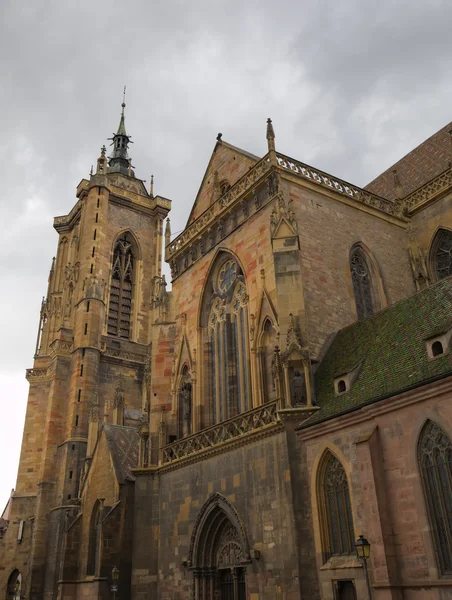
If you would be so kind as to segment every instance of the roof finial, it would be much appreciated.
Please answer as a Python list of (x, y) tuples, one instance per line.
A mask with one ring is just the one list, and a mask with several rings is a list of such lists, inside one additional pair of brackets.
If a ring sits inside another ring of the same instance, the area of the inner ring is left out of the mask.
[(150, 196), (152, 199), (154, 195), (153, 192), (154, 177), (155, 176), (151, 175), (150, 182)]
[(125, 102), (126, 86), (124, 86), (123, 95), (123, 101), (121, 107), (122, 105), (122, 111), (121, 115), (124, 116), (124, 109), (126, 105)]
[(275, 135), (273, 127), (271, 118), (268, 118), (267, 121), (267, 135), (266, 135), (268, 143), (268, 150), (269, 152), (273, 150), (274, 152), (275, 148)]

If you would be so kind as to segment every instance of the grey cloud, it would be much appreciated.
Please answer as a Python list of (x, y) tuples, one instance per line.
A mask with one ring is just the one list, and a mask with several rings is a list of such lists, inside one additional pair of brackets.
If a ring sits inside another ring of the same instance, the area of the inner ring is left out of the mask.
[[(281, 151), (362, 185), (450, 120), (451, 87), (449, 81), (451, 4), (445, 1), (429, 2), (314, 1), (277, 3), (272, 0), (230, 1), (192, 0), (111, 2), (106, 0), (70, 2), (65, 0), (4, 0), (1, 9), (0, 109), (2, 117), (0, 156), (2, 183), (0, 222), (6, 224), (0, 266), (3, 275), (0, 318), (2, 334), (0, 373), (18, 372), (31, 364), (41, 296), (45, 293), (50, 262), (56, 250), (56, 235), (52, 228), (52, 215), (66, 214), (75, 202), (75, 189), (81, 178), (87, 176), (100, 148), (118, 125), (123, 84), (127, 84), (126, 126), (134, 141), (131, 151), (137, 175), (147, 180), (153, 172), (156, 192), (173, 199), (172, 232), (183, 228), (219, 130), (227, 141), (261, 155), (266, 152), (265, 121), (269, 115), (274, 119), (277, 146)], [(14, 482), (6, 481), (6, 492), (0, 491), (0, 504)], [(18, 382), (16, 402), (26, 402)], [(11, 432), (1, 432), (0, 440), (7, 440)], [(21, 422), (12, 434), (20, 437)]]

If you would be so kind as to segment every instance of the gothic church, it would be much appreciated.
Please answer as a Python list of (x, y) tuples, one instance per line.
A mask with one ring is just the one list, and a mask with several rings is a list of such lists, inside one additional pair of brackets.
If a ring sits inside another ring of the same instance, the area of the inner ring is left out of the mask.
[[(172, 239), (168, 217), (172, 201), (149, 190), (132, 169), (123, 106), (110, 158), (103, 147), (95, 171), (77, 185), (77, 200), (69, 214), (53, 219), (59, 241), (42, 306), (34, 364), (26, 373), (30, 388), (16, 488), (0, 520), (0, 596), (17, 600), (105, 600), (113, 595), (120, 600), (355, 600), (371, 595), (374, 600), (452, 600), (452, 154), (450, 123), (362, 189), (285, 155), (276, 148), (273, 124), (267, 121), (267, 152), (260, 157), (229, 144), (219, 134), (184, 231)], [(355, 541), (361, 534), (371, 543), (368, 562), (357, 559)], [(162, 260), (171, 268), (172, 290), (167, 289)]]

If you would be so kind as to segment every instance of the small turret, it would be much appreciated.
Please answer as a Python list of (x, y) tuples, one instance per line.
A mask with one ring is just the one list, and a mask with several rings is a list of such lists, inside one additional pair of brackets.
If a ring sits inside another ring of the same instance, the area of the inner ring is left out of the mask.
[(97, 167), (96, 174), (100, 174), (105, 175), (107, 172), (107, 165), (106, 148), (104, 144), (101, 149), (101, 154), (97, 160)]
[(119, 126), (117, 131), (110, 140), (112, 140), (113, 150), (111, 157), (109, 158), (108, 169), (108, 173), (121, 173), (130, 176), (134, 176), (134, 173), (132, 169), (131, 160), (128, 155), (128, 147), (131, 142), (131, 138), (126, 134), (124, 110), (126, 105), (125, 102), (125, 86), (124, 88), (124, 92), (121, 115)]

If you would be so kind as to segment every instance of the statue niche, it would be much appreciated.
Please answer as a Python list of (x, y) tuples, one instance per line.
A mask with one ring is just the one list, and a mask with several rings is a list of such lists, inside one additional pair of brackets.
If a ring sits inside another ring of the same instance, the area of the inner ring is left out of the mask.
[(186, 364), (183, 369), (180, 383), (178, 403), (178, 437), (181, 438), (189, 436), (192, 432), (192, 389), (191, 376)]
[(291, 396), (292, 406), (299, 406), (307, 404), (306, 391), (305, 377), (300, 369), (295, 369), (291, 378), (291, 382), (290, 389)]

